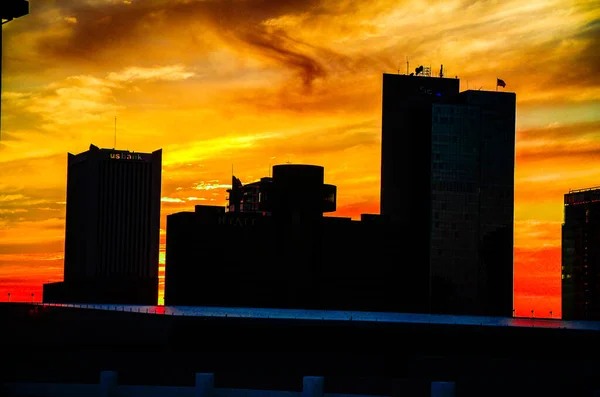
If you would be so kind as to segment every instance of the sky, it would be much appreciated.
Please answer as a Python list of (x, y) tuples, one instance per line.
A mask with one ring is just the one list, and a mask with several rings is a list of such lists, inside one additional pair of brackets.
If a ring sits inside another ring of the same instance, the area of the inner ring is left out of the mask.
[(39, 299), (43, 282), (62, 280), (63, 268), (67, 152), (80, 153), (91, 145), (114, 148), (116, 116), (116, 148), (146, 152), (163, 148), (161, 247), (161, 276), (164, 272), (165, 217), (170, 213), (192, 209), (195, 204), (224, 205), (232, 171), (246, 184), (268, 175), (270, 166), (288, 162), (324, 165), (326, 183), (338, 185), (338, 216), (360, 217), (361, 213), (379, 213), (382, 73), (405, 73), (407, 56), (412, 70), (419, 65), (431, 66), (435, 73), (443, 63), (446, 76), (459, 76), (462, 89), (495, 90), (496, 77), (506, 81), (504, 90), (517, 93), (515, 197), (515, 314), (560, 317), (560, 244), (564, 194), (569, 190), (600, 185), (600, 1), (541, 0), (369, 1), (326, 0), (164, 0), (30, 0), (30, 14), (3, 25), (2, 134), (0, 141), (0, 301)]

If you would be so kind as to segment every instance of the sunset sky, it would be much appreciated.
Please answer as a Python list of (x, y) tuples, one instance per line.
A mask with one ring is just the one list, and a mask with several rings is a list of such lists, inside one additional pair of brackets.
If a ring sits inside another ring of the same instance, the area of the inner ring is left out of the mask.
[(40, 299), (42, 282), (62, 280), (63, 266), (67, 152), (78, 153), (87, 150), (90, 144), (113, 148), (115, 115), (117, 119), (117, 148), (146, 152), (163, 148), (161, 270), (164, 275), (165, 216), (201, 203), (224, 205), (232, 170), (246, 184), (268, 175), (270, 165), (288, 162), (324, 165), (326, 182), (338, 185), (338, 216), (359, 217), (361, 213), (379, 213), (382, 73), (405, 73), (407, 55), (412, 68), (431, 65), (436, 74), (443, 63), (446, 76), (459, 76), (462, 89), (495, 90), (496, 76), (506, 81), (506, 90), (517, 93), (517, 144), (515, 202), (515, 306), (519, 315), (560, 316), (560, 229), (563, 216), (563, 193), (600, 184), (600, 1), (557, 0), (449, 1), (246, 0), (162, 1), (122, 0), (30, 0), (30, 14), (3, 25), (2, 132), (0, 143), (0, 301), (31, 299), (31, 292)]

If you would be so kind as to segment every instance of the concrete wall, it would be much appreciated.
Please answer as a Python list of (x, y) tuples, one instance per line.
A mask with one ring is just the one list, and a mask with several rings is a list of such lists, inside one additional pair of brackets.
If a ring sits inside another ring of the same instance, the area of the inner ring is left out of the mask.
[[(128, 385), (118, 385), (118, 374), (114, 371), (101, 371), (99, 384), (71, 384), (49, 383), (6, 383), (0, 390), (0, 395), (8, 397), (67, 397), (74, 396), (115, 397), (229, 397), (375, 397), (371, 396), (351, 394), (324, 393), (324, 377), (304, 376), (302, 392), (292, 391), (258, 390), (219, 388), (214, 388), (214, 374), (208, 373), (202, 373), (196, 374), (195, 387), (169, 386)], [(450, 382), (437, 383), (433, 382), (431, 386), (431, 397), (454, 397), (454, 384)]]

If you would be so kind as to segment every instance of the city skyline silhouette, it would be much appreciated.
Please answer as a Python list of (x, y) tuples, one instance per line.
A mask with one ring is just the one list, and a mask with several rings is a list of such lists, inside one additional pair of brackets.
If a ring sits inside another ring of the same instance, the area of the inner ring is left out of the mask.
[[(93, 142), (103, 148), (112, 147), (116, 127), (117, 149), (149, 152), (158, 148), (164, 149), (161, 224), (161, 274), (164, 278), (165, 216), (201, 204), (225, 205), (233, 167), (244, 184), (260, 179), (273, 164), (290, 162), (325, 166), (327, 182), (339, 186), (338, 209), (333, 215), (359, 217), (361, 213), (379, 213), (381, 110), (381, 75), (430, 65), (435, 76), (441, 63), (447, 77), (459, 76), (462, 92), (468, 88), (495, 91), (498, 78), (507, 84), (502, 90), (517, 93), (517, 118), (515, 194), (515, 304), (518, 315), (548, 317), (550, 312), (560, 316), (560, 227), (563, 217), (563, 196), (568, 190), (598, 185), (600, 178), (595, 153), (599, 144), (592, 136), (599, 130), (597, 81), (586, 69), (595, 65), (589, 53), (597, 44), (597, 25), (589, 24), (595, 13), (576, 3), (566, 18), (554, 7), (537, 5), (544, 22), (535, 26), (529, 12), (505, 3), (498, 9), (464, 5), (419, 7), (418, 3), (393, 6), (384, 1), (356, 9), (294, 1), (230, 10), (213, 3), (176, 3), (143, 5), (134, 1), (95, 6), (69, 2), (55, 8), (33, 1), (30, 15), (3, 26), (2, 121), (0, 196), (0, 300), (30, 300), (32, 293), (41, 298), (41, 283), (63, 279), (66, 152), (82, 152)], [(488, 27), (471, 23), (478, 18), (488, 22)], [(450, 21), (445, 17), (453, 13), (463, 17)], [(504, 40), (497, 39), (497, 30), (505, 31)], [(579, 46), (567, 46), (568, 39)], [(518, 46), (510, 39), (519, 37)]]

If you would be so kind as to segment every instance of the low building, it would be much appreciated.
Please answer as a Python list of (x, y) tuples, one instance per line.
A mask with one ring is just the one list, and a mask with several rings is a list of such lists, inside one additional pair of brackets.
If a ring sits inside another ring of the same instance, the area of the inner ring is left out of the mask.
[(223, 207), (197, 205), (195, 211), (172, 214), (167, 217), (166, 269), (165, 282), (165, 305), (172, 305), (297, 308), (387, 311), (401, 310), (417, 311), (410, 287), (399, 282), (389, 256), (393, 253), (387, 239), (389, 228), (384, 218), (377, 215), (364, 215), (360, 221), (336, 217), (323, 217), (325, 213), (336, 209), (336, 186), (324, 184), (323, 167), (287, 164), (274, 167), (273, 178), (263, 178), (258, 182), (243, 186), (235, 176), (229, 194), (229, 212)]

